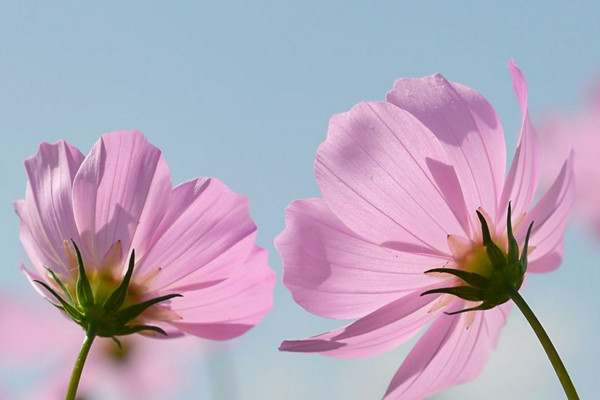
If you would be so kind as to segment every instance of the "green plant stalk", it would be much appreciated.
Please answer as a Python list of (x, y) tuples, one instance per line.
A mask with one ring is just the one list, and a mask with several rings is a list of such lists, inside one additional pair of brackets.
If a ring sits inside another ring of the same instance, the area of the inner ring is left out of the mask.
[(96, 330), (94, 326), (90, 326), (86, 333), (81, 349), (74, 366), (69, 384), (68, 389), (65, 400), (75, 400), (76, 398), (77, 391), (81, 376), (85, 363), (93, 342), (96, 336)]
[(559, 356), (557, 351), (541, 324), (531, 309), (517, 290), (511, 287), (512, 288), (508, 288), (508, 293), (525, 317), (534, 331), (541, 343), (559, 379), (567, 397), (570, 400), (579, 400), (579, 397), (568, 373), (562, 361)]

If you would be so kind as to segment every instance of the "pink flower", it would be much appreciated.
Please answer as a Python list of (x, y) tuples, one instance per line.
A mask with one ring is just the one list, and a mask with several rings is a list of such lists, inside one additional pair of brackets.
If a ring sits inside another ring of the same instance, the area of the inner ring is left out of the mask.
[(600, 237), (600, 163), (598, 159), (598, 152), (600, 148), (600, 79), (592, 87), (586, 104), (574, 113), (558, 112), (548, 113), (540, 125), (540, 132), (542, 155), (542, 182), (551, 183), (551, 177), (558, 170), (556, 161), (565, 157), (572, 149), (575, 155), (574, 166), (576, 197), (575, 211), (578, 215), (579, 221), (588, 226)]
[(421, 294), (432, 289), (458, 286), (460, 280), (447, 274), (424, 274), (427, 270), (446, 267), (489, 276), (491, 267), (483, 245), (482, 228), (475, 211), (482, 213), (490, 228), (492, 241), (507, 253), (507, 210), (512, 203), (512, 225), (519, 249), (523, 249), (528, 226), (534, 221), (529, 244), (529, 271), (539, 273), (557, 269), (562, 257), (563, 235), (573, 201), (573, 183), (570, 157), (564, 164), (554, 184), (538, 202), (531, 206), (538, 179), (538, 142), (527, 112), (527, 88), (522, 74), (511, 61), (509, 67), (522, 113), (522, 123), (519, 145), (507, 178), (503, 178), (506, 160), (504, 134), (497, 116), (487, 101), (472, 89), (449, 81), (439, 74), (421, 79), (399, 79), (384, 102), (359, 103), (348, 112), (332, 117), (326, 141), (318, 148), (314, 172), (324, 198), (293, 201), (287, 209), (286, 229), (275, 241), (284, 262), (284, 282), (298, 303), (311, 312), (324, 317), (340, 319), (359, 318), (356, 322), (339, 329), (303, 340), (282, 342), (281, 350), (318, 353), (341, 358), (357, 358), (379, 354), (394, 348), (414, 336), (427, 324), (432, 323), (398, 370), (385, 394), (386, 399), (419, 399), (475, 378), (484, 367), (490, 349), (494, 348), (511, 306), (509, 302), (489, 310), (447, 315), (480, 304), (447, 294)]
[[(118, 398), (137, 399), (161, 399), (179, 392), (191, 380), (191, 376), (187, 371), (186, 360), (194, 346), (189, 342), (193, 338), (177, 340), (175, 345), (136, 335), (122, 339), (122, 352), (110, 338), (99, 338), (92, 349), (87, 361), (86, 372), (82, 378), (79, 393), (82, 398), (108, 398), (110, 393), (117, 394)], [(34, 368), (43, 373), (44, 380), (35, 385), (31, 385), (24, 398), (31, 400), (38, 399), (59, 399), (64, 398), (73, 361), (77, 355), (78, 347), (82, 339), (81, 330), (69, 320), (56, 313), (43, 312), (41, 307), (18, 302), (5, 297), (0, 300), (0, 309), (5, 325), (13, 328), (0, 330), (0, 352), (2, 363), (10, 364), (13, 369), (22, 370)], [(8, 382), (2, 382), (3, 388)]]
[[(182, 295), (149, 307), (129, 324), (152, 325), (164, 330), (171, 337), (189, 334), (216, 340), (229, 339), (240, 335), (259, 322), (272, 305), (274, 274), (267, 264), (267, 252), (255, 245), (256, 228), (249, 214), (247, 198), (233, 192), (215, 178), (196, 178), (172, 188), (169, 170), (160, 150), (149, 143), (141, 133), (120, 131), (102, 136), (87, 156), (63, 140), (55, 144), (41, 143), (37, 154), (25, 161), (28, 182), (25, 199), (15, 202), (15, 208), (20, 220), (20, 237), (35, 270), (22, 267), (30, 279), (39, 281), (65, 298), (72, 297), (82, 301), (75, 289), (78, 276), (77, 247), (81, 253), (82, 262), (96, 303), (102, 304), (121, 282), (131, 260), (135, 261), (130, 284), (121, 304), (125, 307), (163, 296)], [(41, 284), (34, 283), (35, 287), (52, 301), (57, 301)]]

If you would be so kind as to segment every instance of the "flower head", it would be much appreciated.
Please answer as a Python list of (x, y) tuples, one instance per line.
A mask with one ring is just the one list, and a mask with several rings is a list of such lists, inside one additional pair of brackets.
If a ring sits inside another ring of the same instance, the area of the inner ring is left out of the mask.
[(197, 178), (172, 188), (169, 170), (159, 149), (150, 144), (141, 133), (121, 131), (102, 136), (87, 156), (63, 140), (55, 144), (41, 143), (37, 154), (25, 161), (28, 182), (25, 199), (14, 203), (20, 222), (20, 236), (34, 269), (23, 268), (35, 287), (85, 329), (94, 325), (98, 336), (112, 337), (141, 331), (148, 334), (162, 333), (172, 337), (189, 334), (212, 339), (228, 339), (240, 335), (257, 323), (272, 306), (274, 272), (268, 268), (266, 251), (254, 245), (256, 228), (249, 214), (247, 198), (233, 192), (215, 178)]
[(575, 155), (573, 170), (575, 178), (576, 197), (575, 212), (581, 222), (593, 230), (600, 239), (600, 170), (598, 160), (598, 149), (600, 149), (600, 77), (591, 88), (586, 104), (571, 114), (563, 111), (549, 113), (542, 119), (540, 127), (542, 171), (541, 178), (543, 183), (550, 184), (558, 168), (556, 161), (562, 159), (572, 150)]
[(518, 290), (525, 272), (549, 272), (561, 262), (563, 235), (573, 201), (571, 157), (564, 164), (554, 184), (536, 204), (532, 204), (538, 181), (538, 142), (528, 116), (526, 83), (512, 61), (509, 66), (522, 115), (521, 135), (514, 160), (505, 180), (505, 137), (496, 113), (483, 97), (470, 88), (448, 81), (440, 74), (420, 79), (398, 79), (384, 102), (361, 103), (331, 119), (326, 140), (318, 149), (314, 170), (323, 198), (293, 201), (287, 209), (286, 229), (275, 241), (284, 262), (284, 282), (300, 305), (319, 316), (342, 319), (359, 318), (356, 322), (339, 329), (303, 340), (282, 342), (281, 350), (318, 353), (343, 358), (365, 357), (385, 352), (408, 340), (428, 324), (432, 323), (398, 370), (387, 391), (385, 399), (419, 399), (474, 378), (483, 368), (490, 349), (494, 348), (511, 306), (498, 297), (489, 308), (481, 294), (439, 289), (467, 286), (471, 290), (496, 276), (500, 264), (511, 267), (505, 279)]

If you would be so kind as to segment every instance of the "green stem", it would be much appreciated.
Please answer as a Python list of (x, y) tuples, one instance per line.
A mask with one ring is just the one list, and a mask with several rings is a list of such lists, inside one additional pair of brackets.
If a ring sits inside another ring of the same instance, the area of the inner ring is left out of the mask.
[(555, 370), (556, 373), (562, 385), (566, 395), (569, 400), (579, 400), (579, 397), (566, 369), (549, 337), (539, 321), (531, 309), (517, 290), (510, 288), (508, 293), (512, 299), (527, 319), (542, 345)]
[(78, 387), (84, 365), (96, 335), (96, 330), (94, 326), (90, 326), (88, 329), (79, 354), (75, 363), (72, 373), (65, 400), (75, 400)]

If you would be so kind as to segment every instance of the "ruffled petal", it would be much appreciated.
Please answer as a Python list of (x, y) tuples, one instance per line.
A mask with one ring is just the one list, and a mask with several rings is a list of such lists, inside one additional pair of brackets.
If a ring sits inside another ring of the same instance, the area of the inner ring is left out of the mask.
[(171, 188), (170, 173), (159, 149), (150, 144), (139, 131), (120, 131), (114, 133), (103, 135), (93, 148), (82, 164), (75, 178), (73, 188), (73, 206), (76, 222), (82, 237), (82, 248), (87, 249), (91, 263), (90, 268), (98, 267), (107, 252), (113, 244), (120, 240), (125, 254), (129, 254), (131, 248), (135, 248), (137, 257), (142, 257), (152, 235), (162, 219)]
[(432, 133), (410, 114), (389, 103), (359, 103), (348, 112), (331, 117), (327, 140), (319, 147), (315, 164), (315, 174), (324, 199), (331, 210), (350, 230), (377, 243), (398, 242), (409, 244), (419, 251), (437, 254), (445, 254), (447, 233), (464, 233), (464, 225), (465, 211), (464, 204), (453, 169), (448, 162), (442, 146)]
[(449, 159), (455, 170), (465, 199), (468, 216), (473, 223), (477, 223), (475, 212), (481, 206), (495, 219), (495, 209), (498, 203), (504, 179), (506, 160), (504, 134), (499, 119), (492, 107), (480, 94), (465, 86), (447, 81), (441, 74), (431, 76), (419, 79), (400, 79), (395, 82), (393, 88), (387, 95), (387, 101), (409, 112), (421, 121), (443, 143)]
[(280, 350), (298, 352), (316, 352), (327, 355), (342, 358), (359, 358), (376, 355), (392, 349), (410, 339), (426, 324), (441, 313), (440, 309), (433, 309), (433, 305), (440, 296), (421, 296), (422, 291), (416, 291), (392, 302), (368, 315), (345, 327), (303, 340), (285, 341), (280, 345)]
[(168, 204), (168, 210), (153, 238), (149, 250), (136, 267), (135, 276), (144, 280), (143, 276), (156, 276), (151, 285), (153, 290), (183, 288), (227, 278), (246, 261), (254, 246), (256, 227), (250, 216), (248, 201), (246, 197), (233, 192), (217, 179), (199, 178), (182, 184), (173, 189)]
[(258, 323), (273, 306), (273, 292), (275, 281), (275, 274), (269, 267), (267, 263), (267, 252), (256, 246), (242, 267), (237, 269), (236, 274), (224, 281), (206, 288), (185, 292), (181, 298), (172, 299), (172, 309), (183, 318), (179, 321), (170, 322), (173, 326), (186, 333), (214, 340), (224, 340), (239, 336)]
[[(473, 316), (466, 313), (452, 316), (442, 315), (433, 323), (411, 351), (400, 368), (395, 375), (385, 395), (385, 400), (419, 400), (445, 389), (450, 386), (466, 382), (475, 378), (483, 369), (487, 360), (489, 352), (496, 344), (498, 333), (505, 321), (505, 315), (499, 311), (491, 313), (487, 312), (478, 312)], [(463, 301), (456, 301), (453, 308), (458, 309), (464, 306)]]
[(30, 259), (37, 270), (42, 274), (44, 265), (64, 275), (68, 275), (66, 256), (64, 250), (64, 241), (72, 239), (77, 240), (79, 236), (73, 213), (71, 191), (74, 178), (77, 171), (84, 158), (82, 154), (74, 147), (63, 141), (59, 141), (55, 144), (44, 143), (40, 145), (37, 154), (25, 160), (25, 167), (28, 178), (25, 200), (16, 201), (14, 205), (20, 220), (20, 237)]
[(511, 202), (512, 208), (512, 214), (517, 218), (525, 213), (529, 208), (536, 190), (539, 176), (540, 169), (539, 142), (535, 130), (531, 124), (527, 106), (527, 85), (522, 73), (511, 60), (509, 64), (509, 68), (513, 81), (513, 87), (522, 112), (522, 121), (519, 142), (503, 191), (498, 210), (499, 220), (504, 220), (508, 207), (508, 203)]
[(429, 285), (435, 278), (425, 275), (424, 271), (444, 264), (447, 260), (428, 256), (399, 251), (381, 246), (357, 235), (347, 228), (329, 209), (322, 199), (295, 200), (286, 210), (286, 229), (275, 239), (275, 244), (282, 257), (284, 265), (283, 282), (292, 294), (296, 302), (311, 312), (324, 317), (343, 319), (358, 318), (372, 312), (409, 292)]
[(528, 272), (548, 272), (557, 268), (562, 260), (564, 235), (575, 201), (575, 194), (573, 168), (573, 153), (564, 164), (555, 182), (526, 217), (516, 237), (518, 241), (523, 242), (526, 235), (526, 229), (532, 221), (533, 225), (529, 243), (532, 249), (528, 259)]

